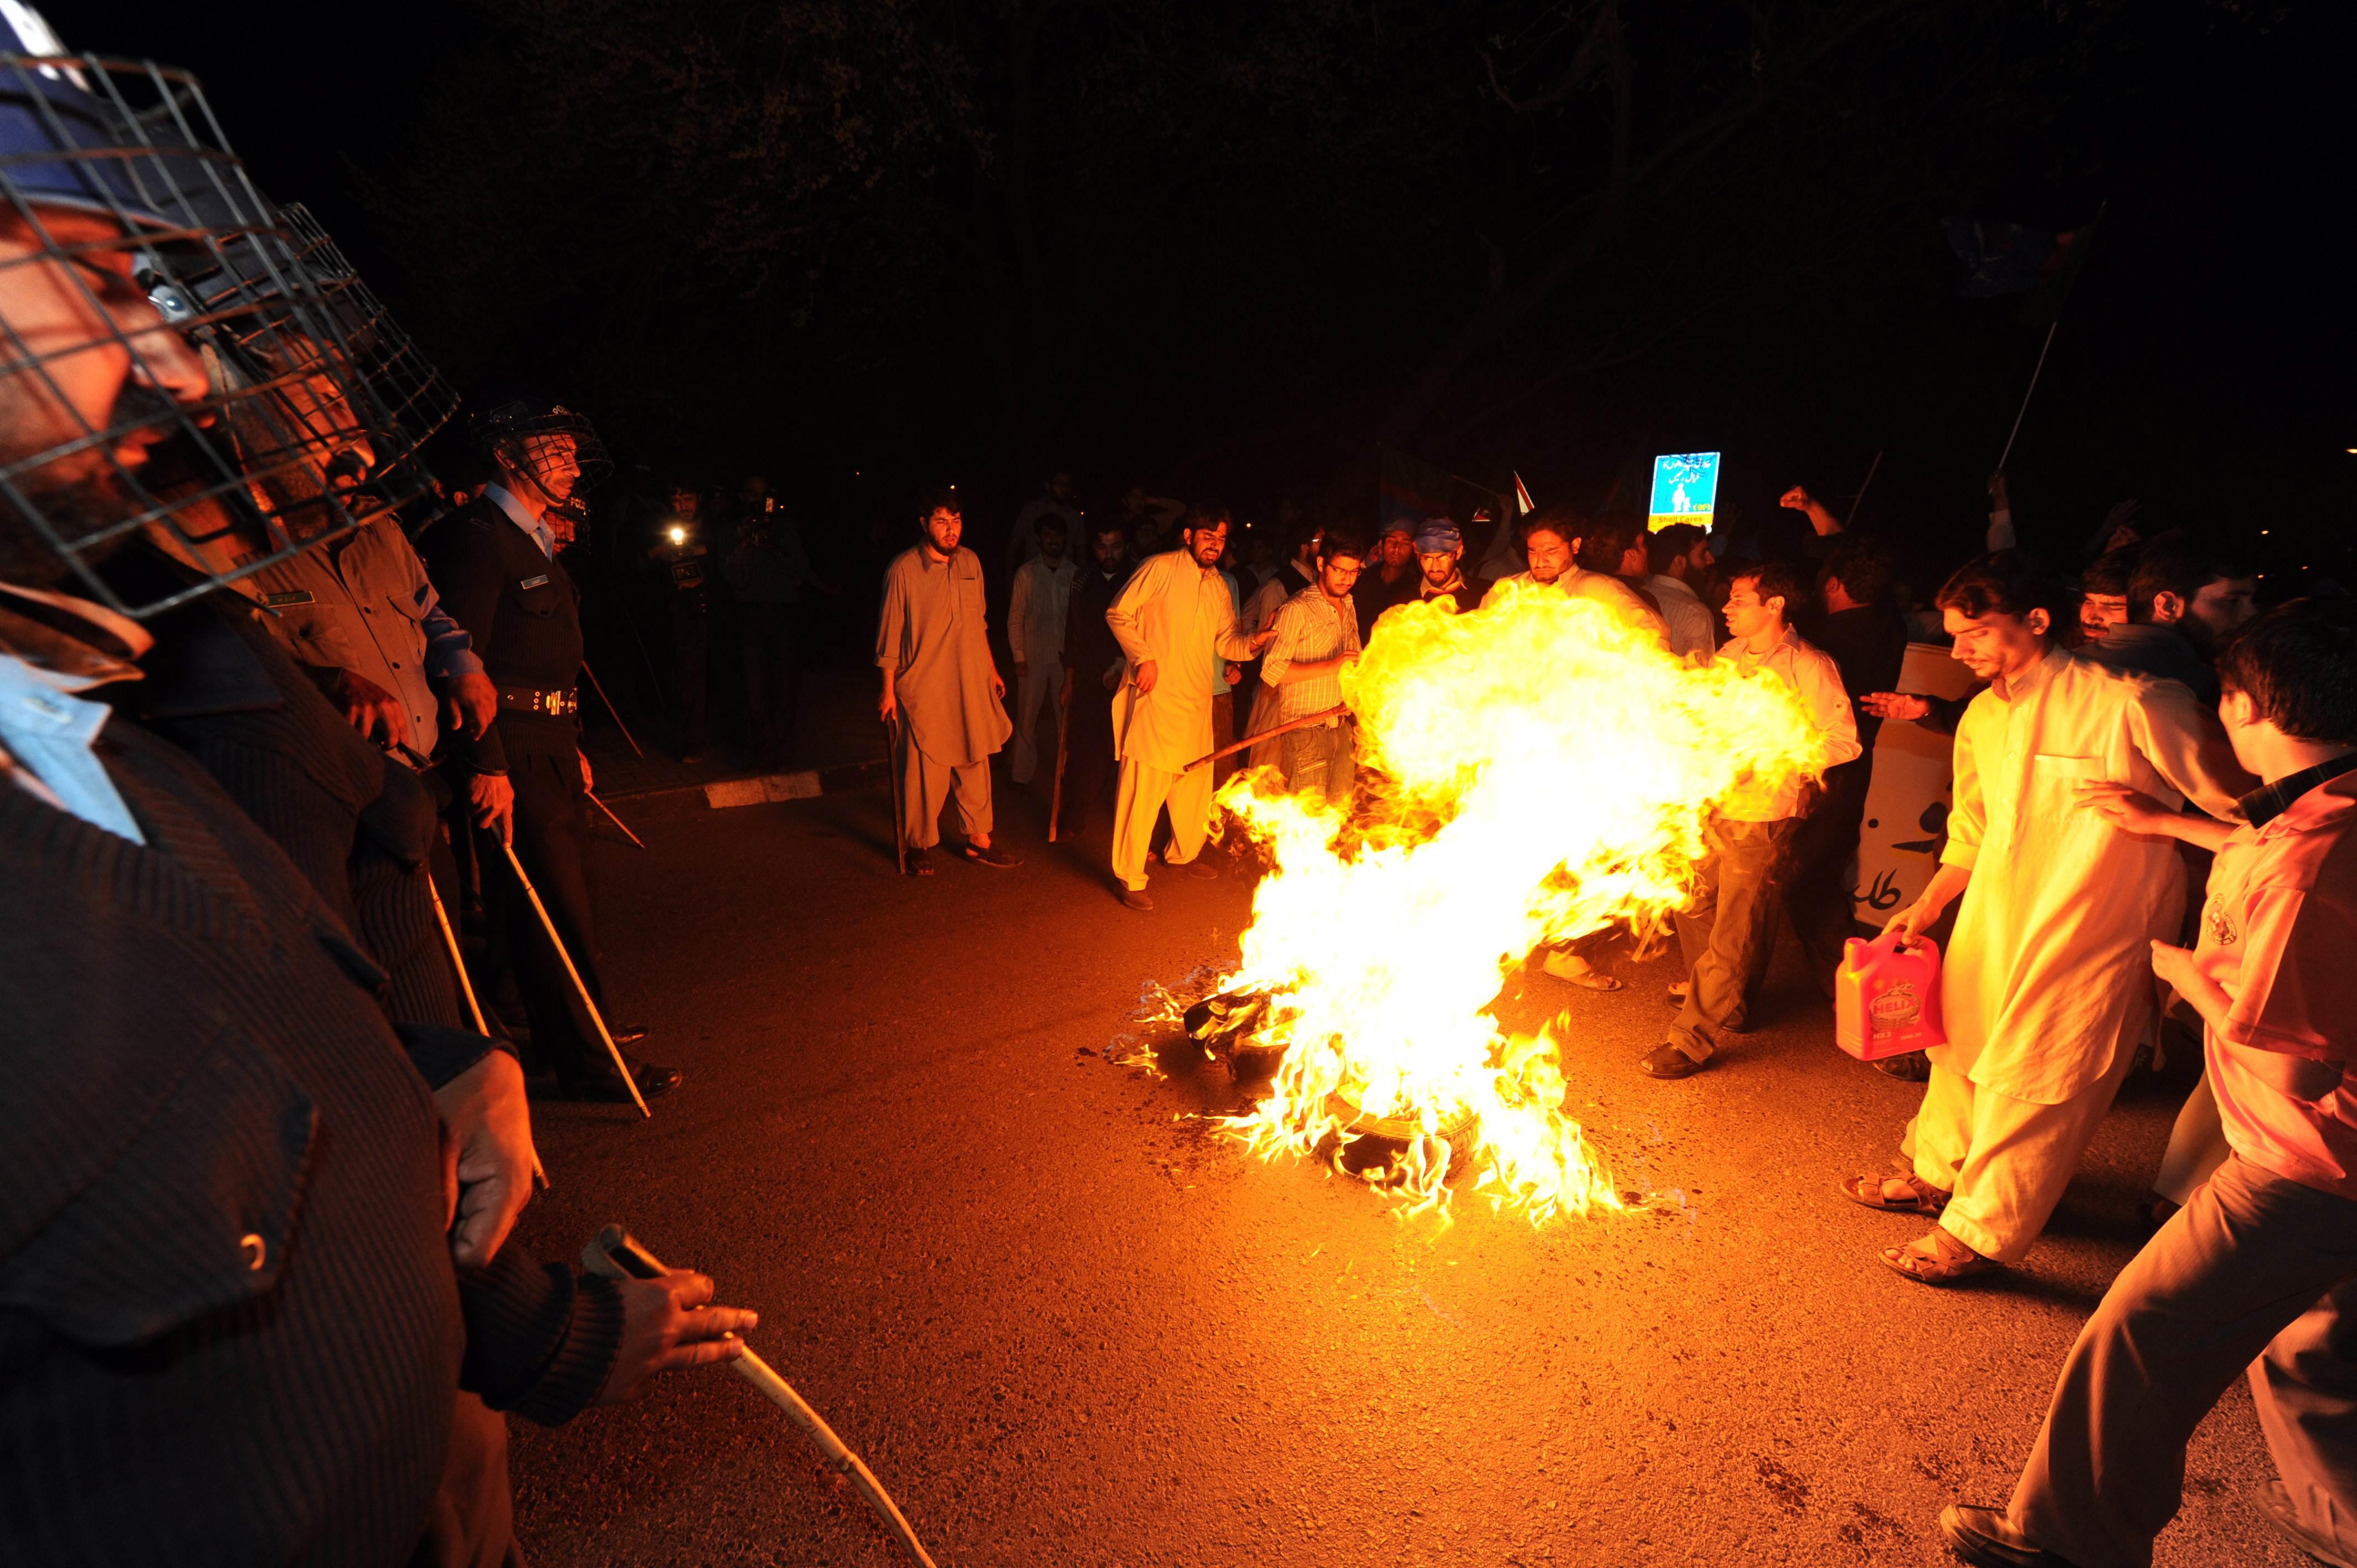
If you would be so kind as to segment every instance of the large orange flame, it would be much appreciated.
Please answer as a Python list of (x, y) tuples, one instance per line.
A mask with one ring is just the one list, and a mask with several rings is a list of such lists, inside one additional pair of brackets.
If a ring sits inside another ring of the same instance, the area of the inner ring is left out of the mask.
[[(1608, 606), (1520, 585), (1464, 617), (1416, 603), (1386, 614), (1344, 688), (1361, 725), (1361, 797), (1351, 812), (1285, 793), (1265, 769), (1232, 779), (1218, 799), (1269, 855), (1237, 970), (1215, 988), (1273, 994), (1248, 1043), (1286, 1051), (1269, 1094), (1225, 1126), (1263, 1156), (1309, 1154), (1379, 1117), (1407, 1124), (1405, 1151), (1375, 1175), (1409, 1211), (1448, 1212), (1451, 1177), (1470, 1174), (1475, 1190), (1538, 1221), (1622, 1204), (1577, 1123), (1565, 1114), (1558, 1028), (1510, 1037), (1484, 1010), (1540, 943), (1575, 939), (1619, 920), (1652, 932), (1691, 895), (1714, 809), (1825, 765), (1804, 705), (1788, 685), (1720, 663), (1686, 663)], [(1463, 1155), (1464, 1130), (1478, 1115), (1478, 1134)]]

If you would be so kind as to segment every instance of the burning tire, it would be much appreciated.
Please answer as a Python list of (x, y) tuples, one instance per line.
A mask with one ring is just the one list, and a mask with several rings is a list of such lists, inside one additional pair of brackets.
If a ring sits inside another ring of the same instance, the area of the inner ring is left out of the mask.
[(1261, 1044), (1255, 1030), (1271, 1020), (1274, 993), (1266, 991), (1220, 993), (1194, 1004), (1182, 1015), (1182, 1028), (1217, 1059), (1224, 1061), (1238, 1080), (1265, 1079), (1274, 1074), (1287, 1047)]
[[(1356, 1174), (1383, 1167), (1395, 1167), (1421, 1134), (1421, 1122), (1413, 1119), (1373, 1116), (1340, 1094), (1329, 1094), (1327, 1102), (1328, 1112), (1342, 1124), (1351, 1140), (1339, 1151), (1342, 1167)], [(1453, 1183), (1471, 1169), (1480, 1132), (1480, 1112), (1468, 1109), (1437, 1130), (1449, 1150), (1448, 1179)]]

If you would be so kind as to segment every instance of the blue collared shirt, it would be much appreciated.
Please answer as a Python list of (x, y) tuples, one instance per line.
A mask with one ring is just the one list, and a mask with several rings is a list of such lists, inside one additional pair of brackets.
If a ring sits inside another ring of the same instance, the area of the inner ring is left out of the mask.
[(106, 704), (73, 696), (71, 691), (90, 682), (62, 676), (9, 654), (0, 653), (0, 772), (16, 774), (16, 785), (88, 822), (137, 843), (145, 843), (144, 835), (91, 746), (112, 711)]

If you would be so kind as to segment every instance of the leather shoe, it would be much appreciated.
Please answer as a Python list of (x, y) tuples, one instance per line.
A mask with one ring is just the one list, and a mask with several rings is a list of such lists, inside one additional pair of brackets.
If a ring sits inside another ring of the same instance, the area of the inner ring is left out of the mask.
[(1684, 1079), (1704, 1070), (1711, 1058), (1696, 1061), (1674, 1043), (1665, 1042), (1641, 1059), (1640, 1068), (1650, 1076), (1665, 1080)]
[(1943, 1509), (1939, 1520), (1940, 1529), (1956, 1557), (1976, 1568), (2074, 1568), (2067, 1560), (2039, 1547), (2013, 1545), (1996, 1531), (2004, 1530), (2004, 1510), (1971, 1505), (1950, 1504)]
[(1121, 903), (1126, 908), (1137, 911), (1150, 911), (1155, 908), (1152, 899), (1145, 890), (1124, 888), (1121, 897)]
[(2337, 1568), (2347, 1568), (2350, 1558), (2337, 1548), (2340, 1543), (2318, 1538), (2299, 1518), (2298, 1509), (2283, 1481), (2270, 1478), (2255, 1488), (2253, 1495), (2262, 1512), (2292, 1545), (2317, 1562)]
[[(572, 1090), (576, 1099), (595, 1103), (630, 1103), (632, 1098), (629, 1089), (619, 1074), (610, 1071), (576, 1080)], [(633, 1065), (632, 1073), (641, 1097), (649, 1101), (662, 1096), (682, 1083), (683, 1076), (679, 1069), (642, 1061)]]
[(642, 1025), (614, 1025), (608, 1024), (608, 1034), (617, 1047), (629, 1047), (643, 1041), (648, 1036), (648, 1028)]

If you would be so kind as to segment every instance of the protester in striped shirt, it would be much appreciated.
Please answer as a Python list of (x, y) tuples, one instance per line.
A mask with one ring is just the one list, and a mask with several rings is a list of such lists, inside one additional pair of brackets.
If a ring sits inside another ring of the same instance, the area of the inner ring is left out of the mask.
[(1318, 543), (1313, 584), (1289, 598), (1276, 614), (1274, 640), (1263, 660), (1263, 681), (1277, 693), (1276, 723), (1282, 724), (1312, 714), (1327, 714), (1321, 721), (1290, 732), (1282, 737), (1282, 768), (1289, 787), (1297, 792), (1318, 791), (1336, 800), (1348, 795), (1354, 779), (1354, 728), (1347, 714), (1328, 714), (1343, 703), (1340, 672), (1360, 657), (1359, 629), (1351, 593), (1368, 558), (1368, 545), (1353, 530), (1336, 528), (1327, 530)]

